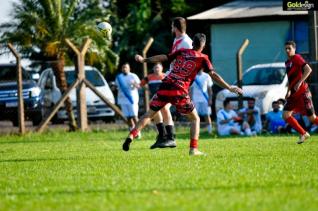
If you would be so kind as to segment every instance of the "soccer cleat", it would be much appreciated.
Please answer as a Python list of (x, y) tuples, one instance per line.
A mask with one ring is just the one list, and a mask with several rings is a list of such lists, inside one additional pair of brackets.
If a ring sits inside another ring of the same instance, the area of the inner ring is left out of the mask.
[(123, 143), (122, 148), (124, 151), (129, 151), (130, 144), (132, 141), (132, 139), (130, 138), (126, 138), (125, 142)]
[(206, 156), (206, 154), (202, 152), (201, 152), (196, 148), (190, 148), (189, 155), (192, 156)]
[(177, 146), (175, 140), (171, 139), (171, 140), (169, 139), (167, 140), (163, 141), (165, 142), (158, 143), (157, 147), (162, 148), (175, 148)]
[(165, 137), (164, 137), (157, 135), (156, 140), (156, 141), (152, 146), (151, 144), (150, 149), (160, 148), (159, 147), (160, 143), (165, 142)]
[(304, 133), (306, 134), (300, 136), (299, 140), (295, 143), (300, 144), (301, 144), (305, 142), (307, 138), (308, 139), (310, 136), (308, 132)]

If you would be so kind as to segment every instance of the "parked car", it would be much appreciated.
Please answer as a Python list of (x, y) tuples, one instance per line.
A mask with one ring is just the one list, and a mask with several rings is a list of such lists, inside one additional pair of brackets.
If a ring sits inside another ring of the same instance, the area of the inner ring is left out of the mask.
[[(16, 69), (16, 65), (11, 63), (7, 64), (0, 64), (0, 120), (11, 120), (14, 126), (18, 126), (18, 91)], [(31, 120), (33, 125), (37, 125), (42, 121), (41, 109), (43, 100), (43, 96), (40, 88), (35, 81), (31, 80), (29, 74), (22, 67), (23, 83), (23, 92), (24, 106), (25, 116), (27, 120)]]
[[(53, 107), (61, 97), (61, 93), (57, 85), (56, 79), (52, 69), (48, 68), (42, 72), (39, 81), (39, 85), (43, 91), (44, 97), (43, 110), (43, 114), (51, 111)], [(87, 116), (91, 120), (103, 120), (106, 122), (113, 121), (115, 116), (115, 112), (102, 101), (93, 91), (86, 87)], [(90, 81), (110, 102), (115, 103), (114, 97), (112, 92), (109, 87), (107, 82), (97, 69), (93, 67), (89, 66), (85, 66), (85, 73), (86, 79)], [(76, 74), (75, 67), (64, 67), (68, 87), (74, 82), (76, 78)], [(66, 111), (63, 106), (58, 112), (57, 115), (53, 118), (52, 123), (58, 123), (68, 119)], [(71, 91), (70, 97), (72, 102), (75, 116), (77, 116), (76, 105), (76, 91), (75, 89)]]
[[(272, 102), (280, 98), (284, 98), (287, 92), (288, 81), (286, 72), (285, 67), (285, 63), (281, 62), (279, 63), (275, 63), (261, 64), (255, 65), (249, 68), (244, 72), (243, 77), (243, 95), (244, 99), (255, 98), (256, 104), (260, 109), (262, 114), (266, 114), (267, 112), (271, 110), (271, 106)], [(223, 107), (223, 101), (227, 98), (236, 102), (234, 105), (237, 109), (237, 105), (238, 96), (224, 89), (217, 94), (216, 99), (215, 106), (217, 111)]]

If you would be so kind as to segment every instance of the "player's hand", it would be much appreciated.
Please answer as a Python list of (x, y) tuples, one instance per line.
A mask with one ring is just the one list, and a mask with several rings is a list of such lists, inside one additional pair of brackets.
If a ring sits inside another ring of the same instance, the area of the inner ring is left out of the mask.
[(285, 100), (286, 99), (289, 97), (291, 92), (289, 91), (291, 90), (288, 90), (285, 96)]
[(229, 90), (230, 91), (237, 94), (243, 94), (243, 90), (240, 88), (236, 86), (231, 86)]
[(295, 84), (294, 89), (296, 92), (300, 87), (302, 83), (303, 82), (299, 81)]
[(136, 54), (138, 55), (135, 55), (135, 60), (140, 63), (143, 63), (144, 62), (144, 58), (140, 55)]

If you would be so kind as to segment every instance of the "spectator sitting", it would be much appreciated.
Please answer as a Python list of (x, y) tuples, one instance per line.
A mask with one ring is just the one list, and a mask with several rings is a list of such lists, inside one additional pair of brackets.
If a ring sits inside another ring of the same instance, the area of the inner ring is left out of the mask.
[(272, 101), (272, 108), (273, 110), (267, 113), (266, 116), (266, 121), (265, 125), (267, 126), (266, 129), (271, 133), (275, 134), (283, 132), (285, 132), (286, 123), (282, 117), (282, 111), (280, 110), (280, 106), (278, 101), (274, 101), (273, 103)]
[[(231, 134), (242, 135), (249, 135), (247, 136), (253, 135), (247, 122), (243, 122), (241, 127), (240, 121), (241, 122), (242, 120), (232, 108), (232, 106), (230, 100), (226, 99), (223, 103), (224, 109), (219, 110), (217, 114), (217, 127), (218, 133), (220, 136), (233, 135)], [(245, 132), (240, 131), (242, 128)]]
[(248, 100), (248, 106), (247, 108), (243, 108), (239, 110), (239, 116), (241, 116), (244, 122), (245, 120), (249, 125), (251, 129), (253, 134), (260, 134), (262, 130), (262, 124), (261, 120), (260, 109), (256, 106), (255, 105), (255, 100), (256, 99), (252, 98)]
[(286, 100), (282, 98), (281, 98), (277, 100), (277, 102), (279, 105), (279, 110), (282, 111), (283, 111), (284, 106), (286, 102)]

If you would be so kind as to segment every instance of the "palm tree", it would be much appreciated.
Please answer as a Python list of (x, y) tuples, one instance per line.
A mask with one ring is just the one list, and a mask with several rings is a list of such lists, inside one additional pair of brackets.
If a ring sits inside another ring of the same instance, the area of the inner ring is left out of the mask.
[[(65, 62), (69, 62), (75, 57), (66, 46), (65, 39), (69, 38), (78, 45), (87, 37), (90, 37), (93, 41), (88, 53), (89, 62), (98, 63), (103, 67), (107, 66), (112, 69), (116, 66), (118, 58), (116, 54), (111, 51), (109, 47), (111, 42), (104, 37), (100, 32), (96, 30), (96, 19), (107, 16), (107, 11), (102, 8), (99, 0), (21, 0), (14, 5), (13, 17), (14, 21), (0, 25), (1, 29), (5, 29), (1, 37), (1, 43), (12, 42), (23, 56), (28, 57), (32, 54), (37, 53), (54, 60), (51, 65), (57, 79), (58, 86), (63, 94), (67, 89), (67, 85), (64, 70), (64, 66)], [(69, 97), (64, 104), (69, 117), (70, 126), (70, 130), (74, 131), (77, 127), (72, 108), (72, 104)]]

